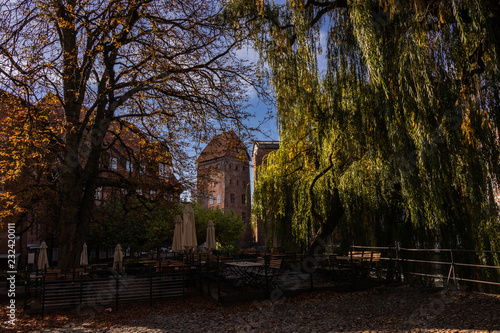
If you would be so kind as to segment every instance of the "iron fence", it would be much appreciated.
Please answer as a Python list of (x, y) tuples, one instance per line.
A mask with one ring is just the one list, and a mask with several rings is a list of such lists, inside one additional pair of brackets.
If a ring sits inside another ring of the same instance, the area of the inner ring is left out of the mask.
[(33, 312), (41, 312), (42, 320), (46, 310), (68, 308), (76, 308), (78, 312), (98, 311), (112, 305), (117, 309), (121, 304), (137, 302), (149, 302), (151, 306), (153, 301), (168, 299), (184, 299), (187, 293), (188, 285), (191, 274), (187, 268), (179, 268), (175, 271), (157, 272), (149, 268), (149, 272), (129, 270), (120, 274), (112, 270), (87, 271), (83, 274), (79, 274), (79, 278), (73, 279), (47, 279), (47, 273), (38, 277), (29, 279), (25, 294), (25, 307)]
[[(326, 254), (316, 255), (284, 254), (272, 255), (268, 254), (238, 259), (242, 261), (261, 261), (263, 266), (245, 276), (229, 275), (223, 262), (235, 259), (230, 257), (192, 255), (179, 258), (182, 262), (152, 262), (150, 266), (128, 267), (119, 273), (108, 269), (66, 272), (63, 279), (51, 279), (49, 272), (26, 279), (25, 306), (29, 308), (26, 299), (32, 297), (31, 308), (38, 305), (42, 314), (48, 309), (76, 307), (80, 311), (112, 306), (116, 308), (125, 303), (153, 301), (174, 298), (183, 298), (198, 292), (219, 302), (261, 298), (272, 298), (273, 295), (323, 289), (358, 289), (373, 282), (382, 283), (398, 282), (426, 284), (436, 286), (496, 293), (500, 293), (500, 267), (498, 263), (500, 252), (441, 249), (415, 249), (391, 247), (352, 246), (348, 254)], [(253, 278), (251, 274), (261, 274)]]
[(360, 250), (383, 253), (380, 258), (381, 264), (376, 268), (380, 272), (385, 272), (390, 280), (395, 279), (402, 282), (424, 284), (439, 287), (451, 287), (457, 289), (495, 293), (500, 293), (500, 251), (490, 251), (455, 249), (420, 249), (395, 247), (383, 247), (351, 246), (352, 251)]

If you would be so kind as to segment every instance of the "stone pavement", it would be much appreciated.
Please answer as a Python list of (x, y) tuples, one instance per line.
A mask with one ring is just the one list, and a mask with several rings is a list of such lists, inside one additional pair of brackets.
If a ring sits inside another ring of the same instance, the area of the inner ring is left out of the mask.
[[(148, 304), (122, 306), (117, 312), (110, 309), (84, 315), (71, 317), (60, 327), (51, 326), (38, 319), (40, 327), (35, 324), (30, 329), (20, 331), (61, 333), (66, 332), (107, 332), (111, 333), (168, 332), (326, 332), (491, 332), (500, 333), (500, 296), (404, 286), (389, 286), (354, 292), (313, 292), (294, 297), (285, 297), (277, 293), (274, 302), (260, 301), (244, 304), (220, 306), (200, 297), (189, 298), (184, 301), (156, 302), (151, 309)], [(49, 316), (61, 316), (62, 314), (49, 314)]]

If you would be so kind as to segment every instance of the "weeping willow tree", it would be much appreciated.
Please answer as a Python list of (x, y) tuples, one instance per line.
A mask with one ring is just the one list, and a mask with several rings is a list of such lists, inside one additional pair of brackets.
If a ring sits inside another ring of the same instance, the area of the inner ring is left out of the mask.
[(268, 79), (274, 88), (280, 137), (280, 148), (268, 157), (267, 164), (258, 170), (259, 176), (254, 195), (254, 213), (261, 217), (272, 233), (291, 238), (290, 242), (307, 245), (314, 250), (335, 230), (341, 230), (345, 239), (356, 239), (369, 244), (385, 245), (396, 239), (405, 245), (432, 246), (437, 242), (444, 246), (468, 248), (500, 249), (498, 208), (495, 198), (499, 168), (498, 127), (500, 118), (499, 101), (500, 6), (497, 2), (466, 0), (407, 1), (387, 0), (288, 1), (282, 4), (248, 0), (235, 0), (228, 4), (236, 25), (248, 28), (260, 53), (262, 77)]

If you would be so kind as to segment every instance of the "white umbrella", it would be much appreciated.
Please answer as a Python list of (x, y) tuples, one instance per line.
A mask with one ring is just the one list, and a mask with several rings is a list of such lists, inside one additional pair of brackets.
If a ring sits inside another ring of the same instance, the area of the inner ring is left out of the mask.
[(184, 224), (183, 233), (183, 245), (187, 250), (197, 247), (197, 243), (195, 223), (194, 216), (194, 210), (188, 202), (185, 207), (183, 214), (183, 220)]
[(180, 215), (175, 216), (175, 224), (173, 240), (172, 247), (172, 251), (176, 252), (178, 253), (183, 251), (182, 240), (182, 223), (183, 223), (182, 219)]
[(122, 267), (123, 253), (120, 244), (117, 244), (115, 248), (114, 258), (113, 269), (118, 270), (120, 270)]
[(215, 229), (212, 220), (209, 220), (207, 229), (206, 242), (206, 246), (208, 251), (210, 251), (214, 250), (216, 246), (215, 235)]
[(37, 265), (38, 263), (38, 269), (41, 270), (42, 270), (48, 267), (47, 244), (44, 242), (43, 241), (40, 247), (40, 250)]
[(80, 258), (80, 265), (83, 266), (87, 266), (88, 264), (88, 260), (87, 247), (86, 243), (84, 243), (82, 252)]

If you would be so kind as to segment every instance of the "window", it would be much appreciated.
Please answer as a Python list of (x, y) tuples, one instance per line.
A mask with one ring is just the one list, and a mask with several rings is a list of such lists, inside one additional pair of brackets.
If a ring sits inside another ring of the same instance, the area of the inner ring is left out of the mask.
[(126, 161), (126, 171), (129, 172), (133, 172), (133, 166), (132, 162), (128, 161)]
[(209, 200), (209, 204), (212, 205), (214, 204), (214, 199), (213, 195), (210, 195)]
[(238, 179), (236, 183), (237, 183), (238, 186), (239, 184), (239, 180)]
[(217, 203), (221, 203), (221, 196), (219, 193), (217, 196)]
[(243, 181), (243, 187), (246, 187), (246, 181)]
[(232, 167), (232, 164), (230, 162), (229, 164), (229, 169), (233, 168)]
[(232, 184), (232, 179), (230, 179), (230, 184)]
[(139, 169), (141, 174), (145, 174), (146, 172), (146, 166), (142, 164), (139, 166)]
[(232, 193), (230, 195), (230, 201), (231, 203), (235, 203), (235, 195), (236, 194)]
[(242, 204), (246, 204), (246, 195), (244, 194), (242, 194)]
[(110, 160), (110, 169), (113, 170), (117, 170), (118, 160), (116, 157), (111, 157)]
[(150, 194), (152, 197), (156, 196), (156, 190), (150, 190)]
[(103, 198), (103, 191), (102, 187), (97, 187), (96, 190), (95, 195), (95, 199), (98, 200), (102, 200)]
[(168, 176), (168, 175), (171, 171), (170, 167), (167, 164), (163, 163), (159, 163), (159, 167), (158, 165), (159, 171), (159, 175), (164, 177)]
[(235, 168), (236, 171), (238, 171), (238, 165), (236, 165)]
[(246, 222), (246, 216), (245, 212), (242, 212), (241, 215), (243, 221)]
[(143, 194), (142, 189), (137, 189), (136, 192), (138, 195), (142, 195)]

